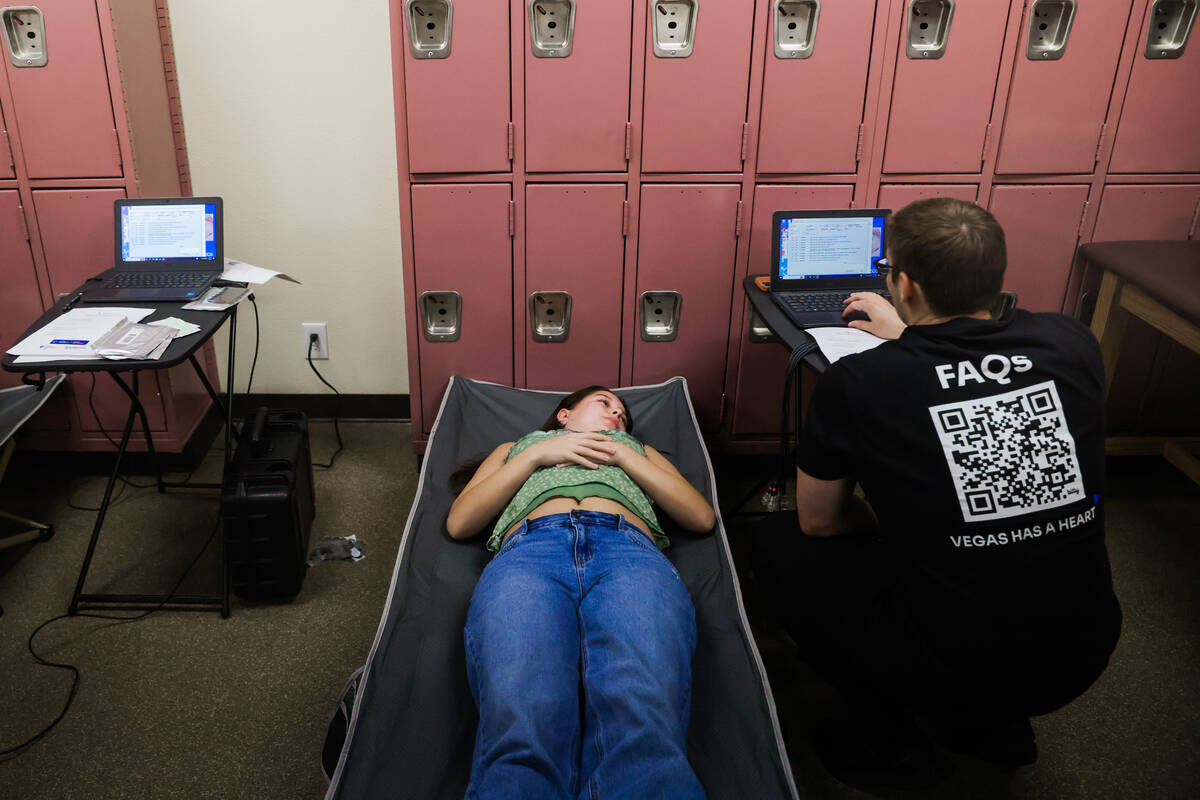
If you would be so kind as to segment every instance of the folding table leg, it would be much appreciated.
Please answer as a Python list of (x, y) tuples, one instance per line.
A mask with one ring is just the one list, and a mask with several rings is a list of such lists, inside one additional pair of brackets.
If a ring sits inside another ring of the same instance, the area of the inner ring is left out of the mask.
[[(110, 502), (114, 486), (120, 474), (121, 463), (128, 444), (136, 415), (137, 403), (130, 406), (114, 463), (97, 515), (85, 557), (68, 610), (69, 615), (79, 614), (79, 601), (100, 533)], [(123, 388), (125, 384), (118, 380)]]

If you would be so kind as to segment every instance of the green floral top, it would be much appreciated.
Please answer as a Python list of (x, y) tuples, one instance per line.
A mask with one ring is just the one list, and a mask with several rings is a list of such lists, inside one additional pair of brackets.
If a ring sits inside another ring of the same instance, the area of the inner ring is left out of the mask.
[[(492, 552), (498, 550), (507, 530), (524, 518), (540, 504), (554, 497), (572, 497), (579, 499), (596, 496), (606, 497), (622, 504), (649, 526), (656, 545), (662, 550), (669, 545), (669, 540), (665, 535), (645, 493), (620, 467), (607, 465), (592, 469), (579, 465), (572, 465), (540, 467), (527, 479), (504, 510), (494, 528), (487, 545)], [(506, 462), (530, 446), (551, 437), (571, 432), (567, 428), (553, 431), (536, 431), (523, 437), (512, 446), (506, 458)], [(646, 456), (643, 444), (623, 430), (598, 431), (630, 447), (640, 455)]]

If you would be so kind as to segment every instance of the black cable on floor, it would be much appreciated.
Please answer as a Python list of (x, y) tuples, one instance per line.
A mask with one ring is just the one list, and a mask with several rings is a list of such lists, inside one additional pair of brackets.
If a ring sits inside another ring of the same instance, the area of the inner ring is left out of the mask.
[(308, 364), (319, 380), (334, 392), (337, 397), (333, 419), (336, 439), (338, 443), (338, 447), (331, 456), (328, 464), (314, 463), (313, 467), (331, 470), (337, 457), (344, 448), (338, 421), (341, 398), (340, 392), (319, 373), (312, 361), (312, 350), (315, 343), (315, 334), (310, 338), (307, 356)]
[(34, 639), (39, 632), (55, 621), (72, 617), (111, 620), (116, 624), (124, 624), (140, 620), (160, 610), (171, 600), (195, 565), (211, 545), (220, 527), (221, 521), (219, 516), (217, 521), (204, 545), (189, 563), (166, 597), (155, 607), (136, 615), (127, 617), (90, 613), (64, 614), (53, 617), (40, 624), (30, 635), (27, 641), (27, 648), (37, 663), (44, 666), (70, 671), (73, 675), (72, 685), (62, 711), (50, 724), (25, 742), (10, 748), (0, 750), (0, 756), (19, 754), (46, 736), (66, 715), (77, 692), (80, 676), (79, 668), (69, 664), (49, 661), (38, 655), (33, 646)]

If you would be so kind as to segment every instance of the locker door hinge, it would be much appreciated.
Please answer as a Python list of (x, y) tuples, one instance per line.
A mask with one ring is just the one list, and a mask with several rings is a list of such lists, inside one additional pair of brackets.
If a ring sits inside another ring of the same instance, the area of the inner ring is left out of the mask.
[(1077, 237), (1082, 237), (1084, 230), (1089, 208), (1089, 201), (1084, 201), (1077, 231)]
[(1188, 233), (1188, 238), (1192, 239), (1196, 236), (1200, 222), (1200, 199), (1198, 199), (1194, 211)]
[(624, 156), (627, 161), (631, 159), (632, 149), (632, 135), (633, 129), (632, 122), (627, 121), (625, 125), (625, 129)]
[(718, 428), (723, 428), (726, 420), (728, 405), (728, 399), (727, 394), (723, 392), (721, 396), (719, 417), (718, 424)]
[(629, 231), (630, 211), (629, 201), (623, 201), (622, 216), (622, 235), (627, 236)]
[(1097, 143), (1094, 161), (1096, 163), (1100, 162), (1102, 152), (1105, 142), (1108, 126), (1105, 122), (1101, 127)]
[(113, 128), (114, 137), (113, 141), (114, 147), (114, 154), (116, 162), (119, 167), (123, 167), (123, 160), (121, 152), (120, 141), (117, 129)]
[(986, 161), (986, 157), (992, 132), (992, 123), (988, 123), (986, 127), (982, 146), (980, 159), (982, 164)]
[(748, 122), (744, 122), (743, 126), (741, 148), (741, 153), (740, 157), (742, 161), (746, 160), (748, 153), (750, 134), (750, 126)]
[(515, 138), (514, 125), (511, 121), (507, 123), (506, 132), (506, 147), (507, 157), (510, 161), (514, 159), (515, 147)]
[(861, 162), (863, 153), (865, 136), (865, 125), (861, 122), (858, 127), (857, 139), (855, 155), (856, 164)]
[(740, 237), (742, 228), (743, 206), (743, 201), (739, 200), (737, 204), (735, 223), (735, 237)]
[(508, 235), (514, 238), (516, 229), (515, 210), (515, 202), (510, 200), (508, 203)]
[(23, 238), (28, 241), (31, 241), (31, 237), (24, 211), (23, 205), (18, 205), (18, 218), (20, 222)]

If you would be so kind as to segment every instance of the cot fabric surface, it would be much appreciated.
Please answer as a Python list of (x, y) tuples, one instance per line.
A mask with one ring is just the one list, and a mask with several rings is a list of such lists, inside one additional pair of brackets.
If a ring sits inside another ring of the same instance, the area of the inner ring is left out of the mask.
[[(450, 382), (428, 443), (414, 504), (400, 545), (390, 593), (368, 661), (351, 680), (332, 722), (325, 749), (327, 756), (340, 752), (326, 797), (350, 800), (403, 797), (416, 800), (462, 798), (467, 784), (477, 716), (467, 683), (462, 633), (472, 590), (492, 554), (484, 548), (484, 534), (467, 541), (450, 540), (444, 525), (452, 499), (446, 482), (457, 465), (539, 427), (564, 393), (522, 390), (455, 377)], [(696, 609), (699, 642), (693, 662), (693, 698), (688, 740), (688, 758), (712, 800), (769, 800), (796, 796), (765, 672), (749, 630), (719, 509), (715, 532), (700, 536), (682, 532), (666, 517), (662, 520), (673, 545), (666, 551), (687, 586)], [(682, 377), (663, 384), (615, 390), (634, 414), (637, 438), (661, 451), (716, 507), (714, 478)]]

